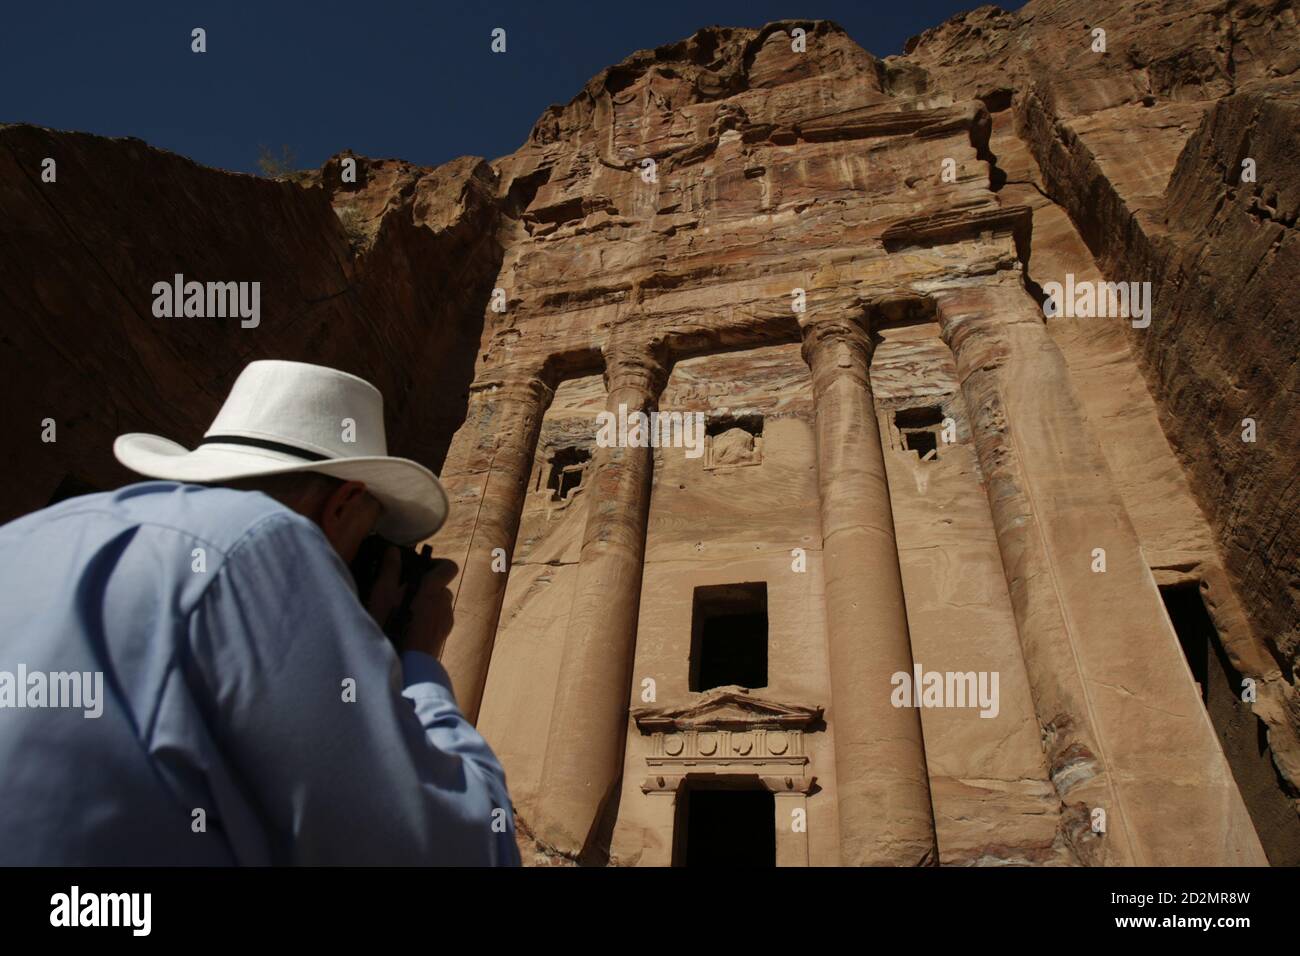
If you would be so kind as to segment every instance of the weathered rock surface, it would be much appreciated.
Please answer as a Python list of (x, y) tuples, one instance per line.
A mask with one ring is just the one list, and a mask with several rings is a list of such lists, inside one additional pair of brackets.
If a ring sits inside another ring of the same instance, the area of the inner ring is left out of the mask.
[[(499, 262), (493, 175), (482, 161), (460, 160), (432, 171), (387, 161), (360, 161), (361, 188), (346, 200), (360, 209), (367, 239), (353, 245), (330, 203), (330, 166), (319, 177), (326, 189), (215, 171), (132, 140), (114, 140), (23, 126), (0, 126), (0, 210), (0, 287), (10, 428), (23, 465), (4, 474), (5, 518), (45, 505), (59, 486), (111, 488), (130, 479), (109, 453), (116, 434), (151, 430), (186, 443), (199, 440), (239, 371), (249, 359), (270, 357), (326, 363), (366, 377), (385, 391), (392, 445), (438, 467), (461, 420), (478, 334), (475, 320)], [(152, 286), (179, 273), (188, 280), (260, 282), (260, 324), (245, 329), (238, 318), (154, 318)], [(56, 159), (57, 181), (47, 184), (39, 178), (45, 157)], [(41, 443), (41, 421), (57, 422), (57, 443)]]
[[(116, 432), (147, 429), (194, 441), (237, 372), (252, 357), (296, 358), (336, 365), (372, 379), (389, 399), (390, 447), (441, 469), (455, 506), (434, 546), (458, 563), (456, 627), (443, 654), (461, 702), (506, 763), (527, 863), (665, 864), (690, 857), (692, 794), (720, 783), (770, 794), (775, 859), (780, 864), (1096, 865), (1300, 863), (1300, 703), (1297, 698), (1296, 323), (1285, 307), (1295, 278), (1298, 29), (1291, 5), (1162, 0), (1136, 5), (1058, 0), (1007, 13), (985, 6), (916, 37), (903, 56), (876, 60), (830, 22), (788, 21), (758, 30), (715, 28), (613, 65), (539, 120), (521, 149), (490, 164), (469, 157), (434, 169), (343, 154), (284, 183), (216, 172), (132, 141), (0, 127), (0, 298), (19, 467), (5, 481), (13, 515), (41, 505), (66, 477), (105, 486), (124, 480), (107, 453)], [(149, 288), (178, 271), (188, 278), (262, 281), (262, 324), (152, 318)], [(1126, 318), (1042, 317), (1042, 286), (1065, 278), (1153, 283), (1151, 326), (1134, 329)], [(707, 620), (740, 613), (764, 621), (763, 676), (706, 687), (699, 669)], [(596, 440), (596, 413), (622, 409), (704, 415), (705, 447), (605, 447)], [(997, 708), (892, 706), (891, 674), (997, 674)], [(1182, 619), (1187, 585), (1210, 623), (1198, 631)], [(39, 181), (43, 157), (58, 157), (58, 183)], [(40, 421), (58, 422), (58, 443), (40, 444)], [(1256, 681), (1257, 700), (1241, 702), (1242, 678)], [(1256, 420), (1256, 442), (1242, 442), (1242, 419)]]
[[(1139, 433), (1133, 403), (1149, 404), (1137, 383), (1128, 380), (1121, 404), (1114, 360), (1128, 351), (1109, 329), (1106, 346), (1093, 330), (1055, 329), (1083, 364), (1111, 367), (1085, 392), (1099, 419), (1130, 419), (1105, 445), (1112, 464), (1124, 456), (1135, 479), (1126, 499), (1136, 522), (1148, 516), (1144, 543), (1163, 583), (1191, 574), (1200, 584), (1234, 668), (1263, 684), (1255, 711), (1268, 724), (1274, 762), (1292, 799), (1300, 782), (1300, 702), (1293, 688), (1300, 664), (1300, 549), (1294, 500), (1298, 469), (1292, 436), (1300, 414), (1300, 332), (1284, 306), (1300, 265), (1294, 230), (1300, 200), (1293, 166), (1300, 126), (1300, 63), (1296, 12), (1290, 3), (1159, 2), (1134, 5), (1029, 4), (1012, 15), (987, 6), (935, 28), (910, 42), (905, 56), (887, 62), (923, 67), (930, 83), (1002, 107), (992, 148), (1009, 179), (1002, 192), (1036, 207), (1032, 273), (1039, 283), (1084, 270), (1073, 233), (1086, 244), (1102, 279), (1153, 282), (1153, 316), (1150, 328), (1125, 330), (1166, 435), (1214, 537), (1208, 541), (1180, 496), (1151, 502), (1173, 463), (1149, 455), (1160, 439), (1148, 424)], [(1296, 861), (1300, 836), (1287, 821), (1273, 839), (1288, 847), (1281, 856)], [(1247, 421), (1274, 434), (1243, 442)], [(1106, 53), (1091, 50), (1095, 28), (1106, 30)], [(1003, 157), (1023, 152), (1030, 156), (1013, 170)], [(1243, 178), (1245, 160), (1251, 160), (1253, 177)], [(1219, 561), (1234, 581), (1227, 589)]]

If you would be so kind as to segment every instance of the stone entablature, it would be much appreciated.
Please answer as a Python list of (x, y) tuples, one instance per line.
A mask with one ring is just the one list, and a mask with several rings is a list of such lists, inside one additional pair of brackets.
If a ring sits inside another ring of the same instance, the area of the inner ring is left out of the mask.
[(684, 779), (717, 776), (759, 776), (770, 790), (808, 793), (815, 782), (804, 747), (804, 734), (815, 729), (822, 716), (822, 707), (786, 704), (753, 697), (741, 688), (724, 688), (710, 692), (694, 704), (676, 708), (643, 708), (632, 713), (639, 730), (648, 737), (646, 759), (648, 775), (641, 787), (646, 793), (676, 790)]

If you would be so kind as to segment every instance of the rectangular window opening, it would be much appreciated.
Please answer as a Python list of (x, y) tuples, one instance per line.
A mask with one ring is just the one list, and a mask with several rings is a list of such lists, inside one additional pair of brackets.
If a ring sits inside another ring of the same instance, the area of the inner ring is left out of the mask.
[(903, 408), (897, 409), (895, 415), (895, 425), (901, 429), (910, 429), (937, 428), (941, 426), (944, 418), (942, 408), (938, 406), (919, 406), (921, 407)]
[(568, 499), (572, 493), (581, 487), (585, 472), (591, 458), (591, 450), (575, 447), (564, 447), (556, 450), (551, 460), (546, 486), (552, 492), (551, 501), (563, 501)]
[(921, 461), (934, 461), (938, 459), (939, 438), (944, 418), (942, 406), (921, 406), (917, 407), (895, 409), (894, 422), (901, 436), (902, 446), (905, 450), (915, 451)]
[(768, 627), (767, 590), (765, 581), (695, 588), (694, 592), (689, 686), (691, 691), (703, 691), (722, 686), (735, 685), (751, 689), (766, 687), (768, 682)]

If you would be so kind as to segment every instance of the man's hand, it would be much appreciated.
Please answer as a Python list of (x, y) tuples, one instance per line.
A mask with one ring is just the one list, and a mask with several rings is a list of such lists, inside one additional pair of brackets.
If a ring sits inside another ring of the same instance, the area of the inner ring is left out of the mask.
[(441, 560), (423, 578), (411, 605), (411, 620), (400, 646), (401, 651), (420, 651), (438, 657), (450, 632), (453, 620), (452, 606), (453, 596), (449, 587), (458, 570), (457, 564), (448, 560)]

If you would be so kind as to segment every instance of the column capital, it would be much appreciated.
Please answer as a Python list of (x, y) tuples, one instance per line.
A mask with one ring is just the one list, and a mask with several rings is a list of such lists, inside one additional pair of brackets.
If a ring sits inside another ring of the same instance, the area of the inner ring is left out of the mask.
[(504, 366), (493, 370), (477, 379), (470, 387), (471, 398), (480, 397), (496, 401), (513, 400), (546, 407), (552, 399), (555, 386), (544, 365), (530, 366)]
[(856, 368), (865, 374), (875, 348), (867, 326), (866, 315), (860, 305), (810, 313), (801, 324), (802, 345), (801, 354), (815, 375), (819, 370), (836, 367), (846, 369)]
[(607, 391), (612, 394), (616, 389), (632, 388), (644, 393), (651, 400), (657, 399), (666, 383), (668, 375), (669, 353), (665, 343), (661, 338), (649, 341), (617, 340), (608, 342), (601, 350), (606, 364), (603, 376)]

